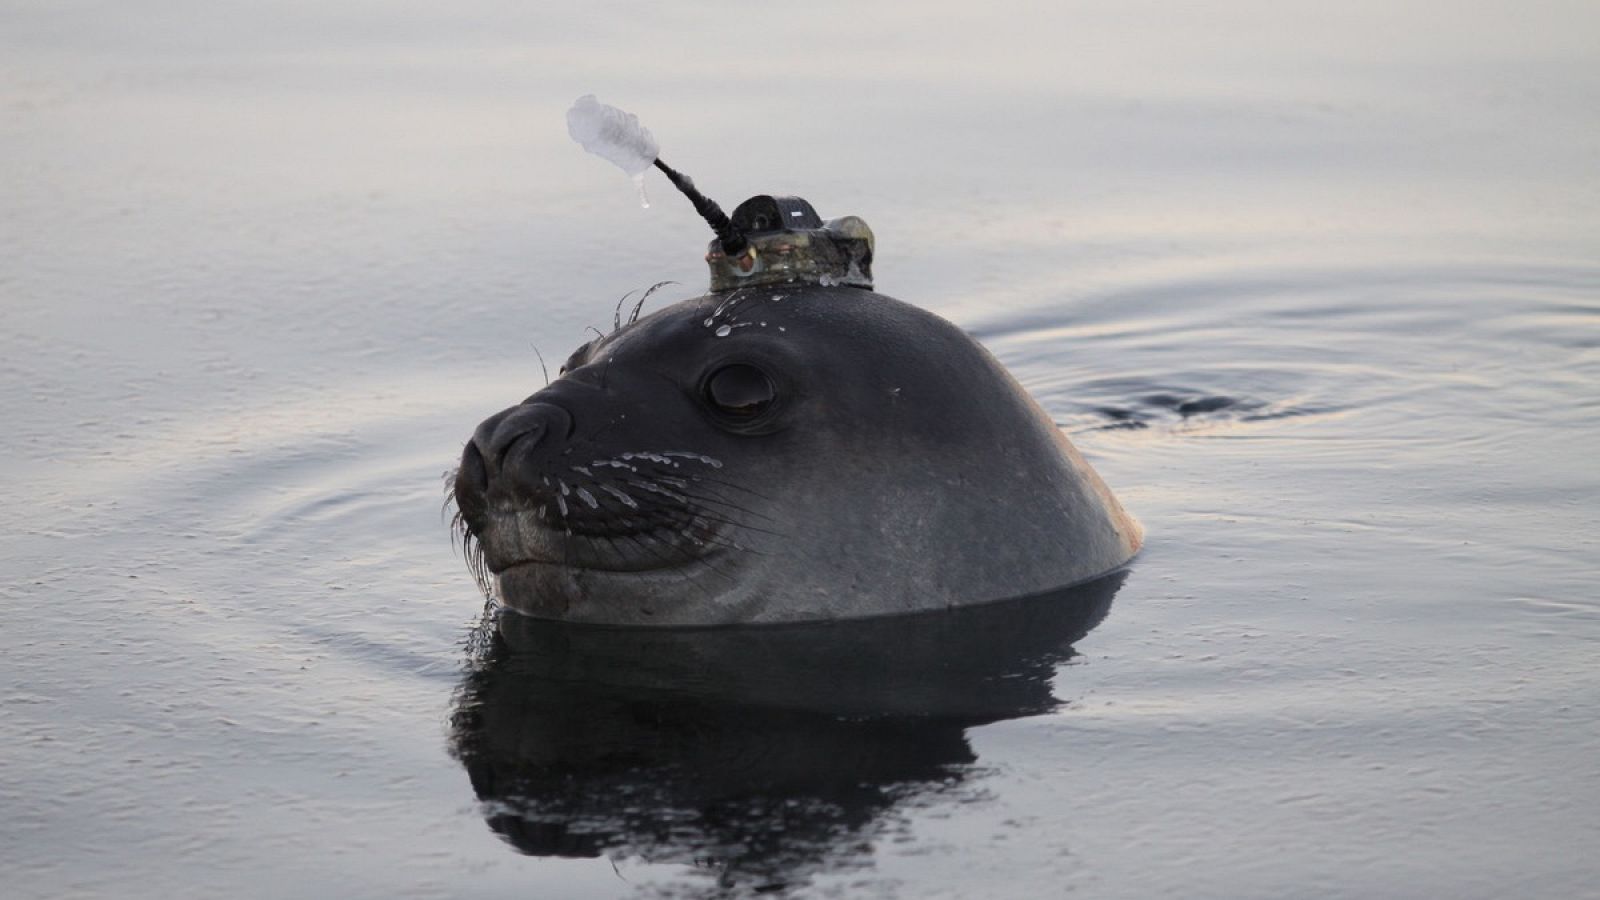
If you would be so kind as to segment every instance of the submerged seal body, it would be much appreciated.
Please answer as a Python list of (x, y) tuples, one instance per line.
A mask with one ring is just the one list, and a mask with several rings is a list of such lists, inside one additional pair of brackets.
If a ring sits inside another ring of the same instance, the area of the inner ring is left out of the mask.
[(1046, 414), (987, 351), (960, 329), (933, 314), (861, 287), (775, 282), (688, 298), (581, 346), (550, 385), (482, 423), (465, 449), (453, 488), (461, 524), (481, 557), (487, 588), (505, 604), (530, 616), (586, 623), (690, 626), (807, 621), (909, 613), (1036, 594), (1102, 575), (1127, 563), (1140, 546), (1141, 530)]

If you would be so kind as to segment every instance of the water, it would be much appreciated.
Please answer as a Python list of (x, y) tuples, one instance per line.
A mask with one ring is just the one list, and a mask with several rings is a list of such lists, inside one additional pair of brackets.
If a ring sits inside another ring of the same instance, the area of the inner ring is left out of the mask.
[[(537, 5), (293, 4), (229, 10), (172, 1), (130, 12), (115, 4), (14, 4), (0, 15), (0, 298), (0, 597), (0, 872), (9, 896), (736, 896), (767, 888), (800, 896), (1596, 897), (1600, 803), (1597, 386), (1600, 366), (1600, 82), (1591, 5), (1421, 4), (1024, 7), (918, 4), (917, 13), (827, 4), (753, 14), (736, 4), (547, 10)], [(472, 651), (481, 602), (441, 520), (442, 478), (477, 421), (542, 384), (537, 350), (558, 361), (629, 292), (671, 278), (660, 303), (699, 292), (707, 232), (686, 202), (640, 211), (614, 171), (572, 145), (560, 124), (571, 98), (591, 91), (625, 106), (670, 140), (671, 159), (725, 206), (756, 192), (801, 192), (825, 215), (861, 214), (877, 231), (879, 289), (942, 313), (980, 337), (1043, 401), (1149, 531), (1148, 543), (1093, 631), (1051, 630), (1049, 647), (975, 642), (972, 677), (927, 681), (927, 696), (856, 670), (793, 685), (755, 665), (733, 696), (673, 683), (616, 683), (615, 663), (551, 691), (551, 669), (609, 653), (671, 662), (675, 649), (612, 643)], [(455, 756), (490, 731), (473, 709), (569, 760), (613, 737), (663, 776), (598, 766), (575, 782), (593, 835), (620, 823), (635, 830), (600, 855), (537, 855), (539, 781), (482, 803), (483, 773)], [(636, 791), (636, 806), (603, 804), (608, 785)]]

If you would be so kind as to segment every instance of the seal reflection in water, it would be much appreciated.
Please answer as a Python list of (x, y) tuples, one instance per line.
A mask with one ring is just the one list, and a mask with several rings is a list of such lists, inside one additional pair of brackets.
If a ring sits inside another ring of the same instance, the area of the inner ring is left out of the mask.
[(573, 352), (553, 384), (481, 423), (464, 451), (453, 489), (460, 520), (488, 591), (513, 609), (540, 618), (604, 624), (695, 625), (791, 622), (900, 614), (1030, 595), (1104, 575), (1126, 563), (1138, 549), (1141, 531), (1045, 413), (975, 340), (934, 314), (870, 291), (871, 232), (854, 216), (823, 223), (805, 200), (761, 196), (745, 202), (731, 219), (749, 246), (737, 257), (711, 245), (712, 291), (619, 326)]
[(965, 729), (1058, 708), (1050, 684), (1076, 642), (1104, 617), (1124, 576), (1120, 574), (1035, 598), (904, 617), (751, 629), (616, 629), (538, 621), (504, 613), (458, 693), (452, 744), (484, 806), (488, 825), (521, 853), (539, 856), (593, 857), (695, 866), (718, 880), (730, 896), (799, 886), (818, 874), (865, 864), (875, 843), (894, 827), (896, 806), (962, 792), (976, 760)]

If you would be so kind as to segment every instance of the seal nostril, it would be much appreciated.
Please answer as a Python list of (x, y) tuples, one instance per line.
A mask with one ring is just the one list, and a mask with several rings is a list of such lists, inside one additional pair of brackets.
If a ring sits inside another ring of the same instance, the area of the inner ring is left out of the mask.
[(491, 473), (499, 471), (505, 464), (506, 458), (514, 446), (531, 447), (551, 444), (555, 440), (565, 441), (571, 435), (572, 417), (558, 406), (544, 402), (520, 405), (507, 412), (485, 421), (474, 434), (473, 441)]
[(511, 453), (513, 448), (525, 443), (531, 448), (539, 445), (545, 436), (547, 429), (541, 425), (536, 427), (513, 435), (499, 450), (498, 465), (503, 469), (506, 457)]
[(537, 445), (547, 433), (547, 425), (541, 421), (527, 422), (526, 418), (514, 415), (504, 420), (491, 436), (487, 454), (497, 468), (502, 467), (507, 453), (514, 444), (527, 441), (532, 445)]
[(488, 474), (482, 454), (477, 445), (469, 441), (463, 451), (461, 463), (457, 473), (456, 483), (458, 493), (464, 486), (480, 492), (487, 491)]

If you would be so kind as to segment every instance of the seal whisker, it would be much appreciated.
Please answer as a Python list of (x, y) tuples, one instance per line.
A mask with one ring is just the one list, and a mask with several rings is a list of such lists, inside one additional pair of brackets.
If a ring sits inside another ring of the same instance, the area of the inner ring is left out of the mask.
[(737, 313), (730, 311), (726, 321), (731, 324), (738, 322), (738, 316), (750, 313), (758, 309), (763, 305), (783, 299), (787, 294), (769, 292), (757, 297), (742, 310)]
[[(631, 502), (630, 508), (639, 513), (638, 522), (650, 527), (621, 533), (620, 537), (643, 538), (668, 549), (688, 563), (696, 558), (688, 549), (668, 541), (658, 535), (659, 531), (670, 531), (701, 546), (713, 546), (759, 555), (763, 554), (732, 540), (720, 537), (714, 530), (717, 525), (763, 533), (773, 533), (738, 520), (720, 515), (704, 508), (703, 503), (684, 496), (656, 490), (650, 498), (665, 498), (674, 501), (670, 503), (654, 502), (644, 504), (622, 491), (592, 478), (574, 486), (558, 478), (557, 483), (588, 503), (590, 498), (597, 500), (590, 508), (599, 509), (598, 500), (588, 487)], [(581, 528), (573, 528), (579, 521), (572, 519), (577, 510), (565, 506), (563, 514), (569, 540), (586, 539), (604, 539), (613, 542), (619, 535), (612, 533), (597, 533)], [(650, 547), (651, 555), (665, 563), (671, 562), (674, 557), (664, 556)], [(555, 494), (558, 505), (564, 506), (562, 495)]]
[(687, 507), (657, 506), (646, 511), (649, 514), (676, 514), (700, 516), (708, 522), (778, 538), (789, 538), (788, 534), (718, 515), (714, 512), (703, 508), (691, 509)]
[(530, 345), (540, 364), (545, 386), (548, 386), (550, 382), (547, 366), (543, 357), (536, 345)]
[[(700, 565), (733, 583), (737, 583), (737, 579), (733, 576), (714, 565), (703, 557), (688, 553), (681, 548), (673, 548), (669, 543), (667, 546), (678, 551), (682, 557), (682, 562)], [(647, 539), (661, 543), (661, 539), (649, 533), (640, 535)]]
[[(707, 600), (714, 600), (715, 596), (709, 585), (701, 584), (689, 574), (669, 567), (662, 570), (667, 575), (674, 578), (680, 583), (692, 586)], [(641, 551), (655, 556), (654, 552), (629, 534), (626, 537), (632, 545)], [(616, 539), (610, 539), (612, 545), (616, 547)], [(663, 561), (665, 566), (671, 564), (667, 561)]]
[(626, 301), (637, 291), (629, 291), (619, 298), (614, 311), (613, 328), (613, 332), (620, 330), (622, 326), (621, 310)]
[(736, 307), (741, 300), (744, 288), (735, 288), (731, 295), (722, 300), (714, 309), (709, 316), (702, 324), (706, 327), (711, 327), (726, 313), (731, 314), (731, 310)]
[(705, 455), (686, 451), (661, 451), (660, 455), (664, 457), (702, 463), (718, 470), (724, 466), (722, 461)]
[(713, 484), (742, 492), (762, 500), (772, 501), (772, 497), (745, 485), (741, 485), (735, 482), (703, 474), (695, 474), (688, 476), (698, 482)]
[(702, 507), (695, 511), (711, 521), (759, 534), (780, 538), (787, 538), (792, 536), (784, 532), (738, 520), (739, 519), (724, 517), (729, 514), (718, 515), (716, 511)]
[(640, 313), (645, 302), (656, 292), (661, 288), (668, 285), (677, 285), (675, 281), (668, 280), (656, 283), (646, 290), (634, 307), (628, 320), (628, 324), (632, 324), (638, 320)]
[[(685, 486), (685, 495), (704, 503), (712, 503), (773, 522), (778, 521), (774, 517), (741, 505), (727, 499), (714, 491), (697, 484), (693, 487)], [(700, 479), (695, 479), (696, 483)]]
[[(703, 559), (685, 553), (680, 561), (664, 555), (640, 542), (640, 537), (650, 538), (649, 534), (641, 535), (629, 534), (623, 536), (644, 552), (649, 554), (661, 563), (664, 570), (671, 572), (673, 567), (679, 563), (700, 563), (720, 576), (733, 580), (731, 576), (712, 566)], [(682, 573), (675, 573), (681, 580), (692, 581), (690, 577)], [(659, 543), (659, 539), (651, 539)]]
[[(596, 492), (614, 497), (630, 509), (639, 512), (648, 521), (655, 517), (665, 517), (668, 522), (681, 530), (694, 524), (694, 520), (781, 537), (780, 533), (751, 525), (732, 514), (741, 513), (773, 521), (769, 517), (713, 497), (702, 496), (698, 490), (685, 490), (682, 494), (664, 493), (644, 483), (624, 479), (620, 483), (648, 491), (650, 495), (640, 500), (614, 486), (593, 477), (593, 472), (584, 468), (583, 473), (589, 477), (573, 486), (574, 493), (594, 510), (601, 508)], [(687, 481), (669, 476), (655, 476), (659, 480), (670, 480), (688, 487)], [(731, 512), (717, 513), (708, 506), (727, 507)], [(748, 549), (736, 544), (725, 544), (731, 548)], [(582, 467), (572, 467), (573, 472)]]
[[(699, 476), (686, 474), (680, 475), (635, 467), (629, 469), (629, 474), (621, 476), (618, 480), (622, 483), (681, 500), (683, 495), (675, 495), (664, 488), (663, 484), (677, 488), (681, 491), (688, 491), (691, 485), (706, 482), (713, 484), (726, 484), (713, 479), (706, 479)], [(758, 515), (763, 515), (744, 508), (705, 487), (700, 490), (709, 492), (710, 498), (722, 504)], [(769, 499), (756, 494), (759, 499)]]
[[(691, 500), (704, 504), (711, 504), (776, 523), (775, 518), (759, 511), (751, 509), (726, 499), (705, 488), (691, 488), (685, 485), (682, 493), (672, 498), (682, 500)], [(620, 482), (626, 485), (640, 487), (645, 490), (653, 490), (636, 480), (624, 478)], [(651, 491), (659, 495), (661, 491)]]
[(686, 503), (688, 498), (651, 481), (633, 480), (624, 479), (624, 483), (637, 487), (642, 490), (657, 494), (682, 503)]
[(479, 542), (467, 527), (465, 521), (458, 513), (451, 525), (457, 536), (457, 541), (452, 545), (458, 547), (469, 570), (477, 585), (484, 594), (492, 597), (494, 593), (492, 576), (489, 572), (486, 558)]
[[(691, 512), (668, 510), (661, 510), (660, 513), (667, 522), (682, 529), (691, 527), (695, 524), (693, 520), (698, 519), (703, 523), (726, 525), (732, 528), (759, 531), (734, 521), (723, 519), (700, 512)], [(698, 535), (691, 535), (692, 539), (729, 549), (760, 556), (770, 555), (765, 551), (758, 550), (720, 536), (714, 530)], [(691, 521), (682, 521), (681, 516), (687, 516)]]
[[(706, 521), (742, 530), (779, 538), (790, 538), (788, 534), (717, 516), (710, 512), (703, 510), (698, 510), (694, 514), (703, 517)], [(740, 549), (749, 549), (742, 546)]]
[(698, 506), (693, 511), (721, 523), (743, 529), (776, 537), (789, 537), (784, 533), (731, 518), (716, 516), (709, 510), (705, 508), (707, 504), (726, 507), (733, 512), (743, 513), (776, 522), (772, 517), (712, 498), (686, 493), (681, 495), (663, 492), (648, 485), (631, 482), (623, 482), (652, 492), (659, 496), (665, 496), (677, 502), (676, 506), (659, 505), (656, 509), (688, 509), (692, 506)]
[[(570, 529), (564, 529), (564, 538), (561, 542), (562, 550), (562, 563), (563, 569), (571, 570), (574, 558), (572, 545), (573, 541), (573, 536)], [(566, 602), (570, 605), (570, 599)]]
[(609, 485), (596, 482), (599, 488), (615, 497), (626, 506), (632, 509), (638, 509), (639, 505), (636, 500), (626, 493)]

